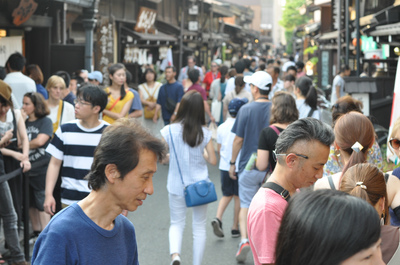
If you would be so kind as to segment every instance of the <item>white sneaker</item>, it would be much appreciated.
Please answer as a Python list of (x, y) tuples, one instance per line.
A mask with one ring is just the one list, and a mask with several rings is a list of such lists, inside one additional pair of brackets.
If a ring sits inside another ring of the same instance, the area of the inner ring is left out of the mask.
[(170, 265), (180, 265), (181, 264), (181, 260), (179, 255), (175, 256), (175, 258), (171, 261)]

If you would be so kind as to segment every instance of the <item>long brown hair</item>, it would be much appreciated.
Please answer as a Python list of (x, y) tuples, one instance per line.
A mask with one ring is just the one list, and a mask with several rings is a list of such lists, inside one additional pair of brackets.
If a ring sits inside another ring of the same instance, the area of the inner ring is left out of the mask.
[[(336, 121), (334, 129), (335, 137), (335, 142), (339, 147), (343, 151), (350, 155), (349, 161), (344, 167), (342, 171), (342, 176), (348, 168), (356, 164), (365, 162), (368, 149), (372, 146), (375, 140), (375, 135), (373, 126), (370, 120), (364, 115), (358, 112), (352, 111), (342, 116)], [(352, 149), (352, 147), (356, 142), (360, 143), (363, 147), (361, 151), (357, 152)]]
[(236, 94), (239, 94), (241, 92), (245, 85), (244, 79), (243, 75), (239, 75), (235, 77), (235, 90)]
[(194, 147), (202, 143), (204, 136), (202, 127), (205, 125), (205, 118), (204, 103), (203, 99), (200, 94), (196, 91), (188, 91), (183, 96), (178, 109), (176, 119), (174, 122), (178, 123), (181, 122), (183, 126), (183, 131), (182, 135), (183, 137), (183, 141), (189, 145), (189, 146)]
[(385, 224), (388, 224), (389, 220), (388, 202), (387, 193), (387, 189), (385, 180), (384, 175), (376, 166), (366, 163), (360, 163), (349, 168), (343, 176), (342, 178), (340, 190), (349, 194), (353, 196), (358, 197), (368, 202), (374, 207), (383, 196), (385, 199), (384, 211), (385, 215), (384, 218)]

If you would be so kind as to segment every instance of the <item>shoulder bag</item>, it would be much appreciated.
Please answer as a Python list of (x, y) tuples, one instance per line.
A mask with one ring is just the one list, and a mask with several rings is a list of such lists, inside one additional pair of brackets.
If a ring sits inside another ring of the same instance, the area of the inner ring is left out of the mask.
[[(157, 91), (159, 88), (160, 84), (158, 85), (159, 86), (155, 85), (154, 90), (152, 94), (150, 94), (147, 88), (146, 89), (147, 85), (146, 83), (142, 86), (148, 95), (147, 101), (152, 102), (157, 102), (157, 100), (154, 96)], [(156, 108), (151, 109), (150, 110), (148, 106), (145, 106), (144, 109), (144, 115), (145, 119), (153, 119), (155, 112)], [(160, 115), (160, 110), (157, 114), (157, 119)]]
[(214, 184), (210, 181), (202, 180), (192, 184), (185, 186), (179, 164), (175, 149), (171, 131), (171, 126), (169, 126), (169, 130), (170, 134), (171, 142), (177, 163), (180, 176), (182, 183), (184, 187), (184, 195), (187, 208), (188, 207), (192, 207), (207, 204), (216, 201), (217, 197)]
[(166, 110), (170, 113), (174, 113), (177, 102), (173, 99), (168, 96), (168, 89), (165, 87), (164, 87), (166, 95), (166, 99), (165, 106)]

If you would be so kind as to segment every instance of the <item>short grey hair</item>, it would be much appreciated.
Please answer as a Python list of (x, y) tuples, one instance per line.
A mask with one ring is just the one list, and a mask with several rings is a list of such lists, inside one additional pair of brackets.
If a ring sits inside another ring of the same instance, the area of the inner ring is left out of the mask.
[(330, 126), (316, 119), (310, 117), (308, 118), (300, 119), (292, 123), (284, 130), (280, 134), (277, 140), (276, 145), (276, 154), (286, 154), (295, 143), (299, 141), (304, 141), (309, 142), (314, 141), (318, 141), (324, 145), (330, 147), (334, 140), (334, 135), (333, 131)]

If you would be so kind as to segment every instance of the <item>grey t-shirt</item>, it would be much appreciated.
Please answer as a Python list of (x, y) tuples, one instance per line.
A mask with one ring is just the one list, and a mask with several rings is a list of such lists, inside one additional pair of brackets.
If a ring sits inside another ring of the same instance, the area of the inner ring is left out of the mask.
[(238, 172), (241, 173), (244, 169), (253, 152), (257, 152), (259, 137), (262, 130), (269, 125), (270, 116), (271, 102), (256, 102), (256, 101), (244, 105), (239, 111), (236, 118), (232, 131), (234, 133), (238, 136), (243, 138), (243, 143), (239, 163), (239, 168)]

